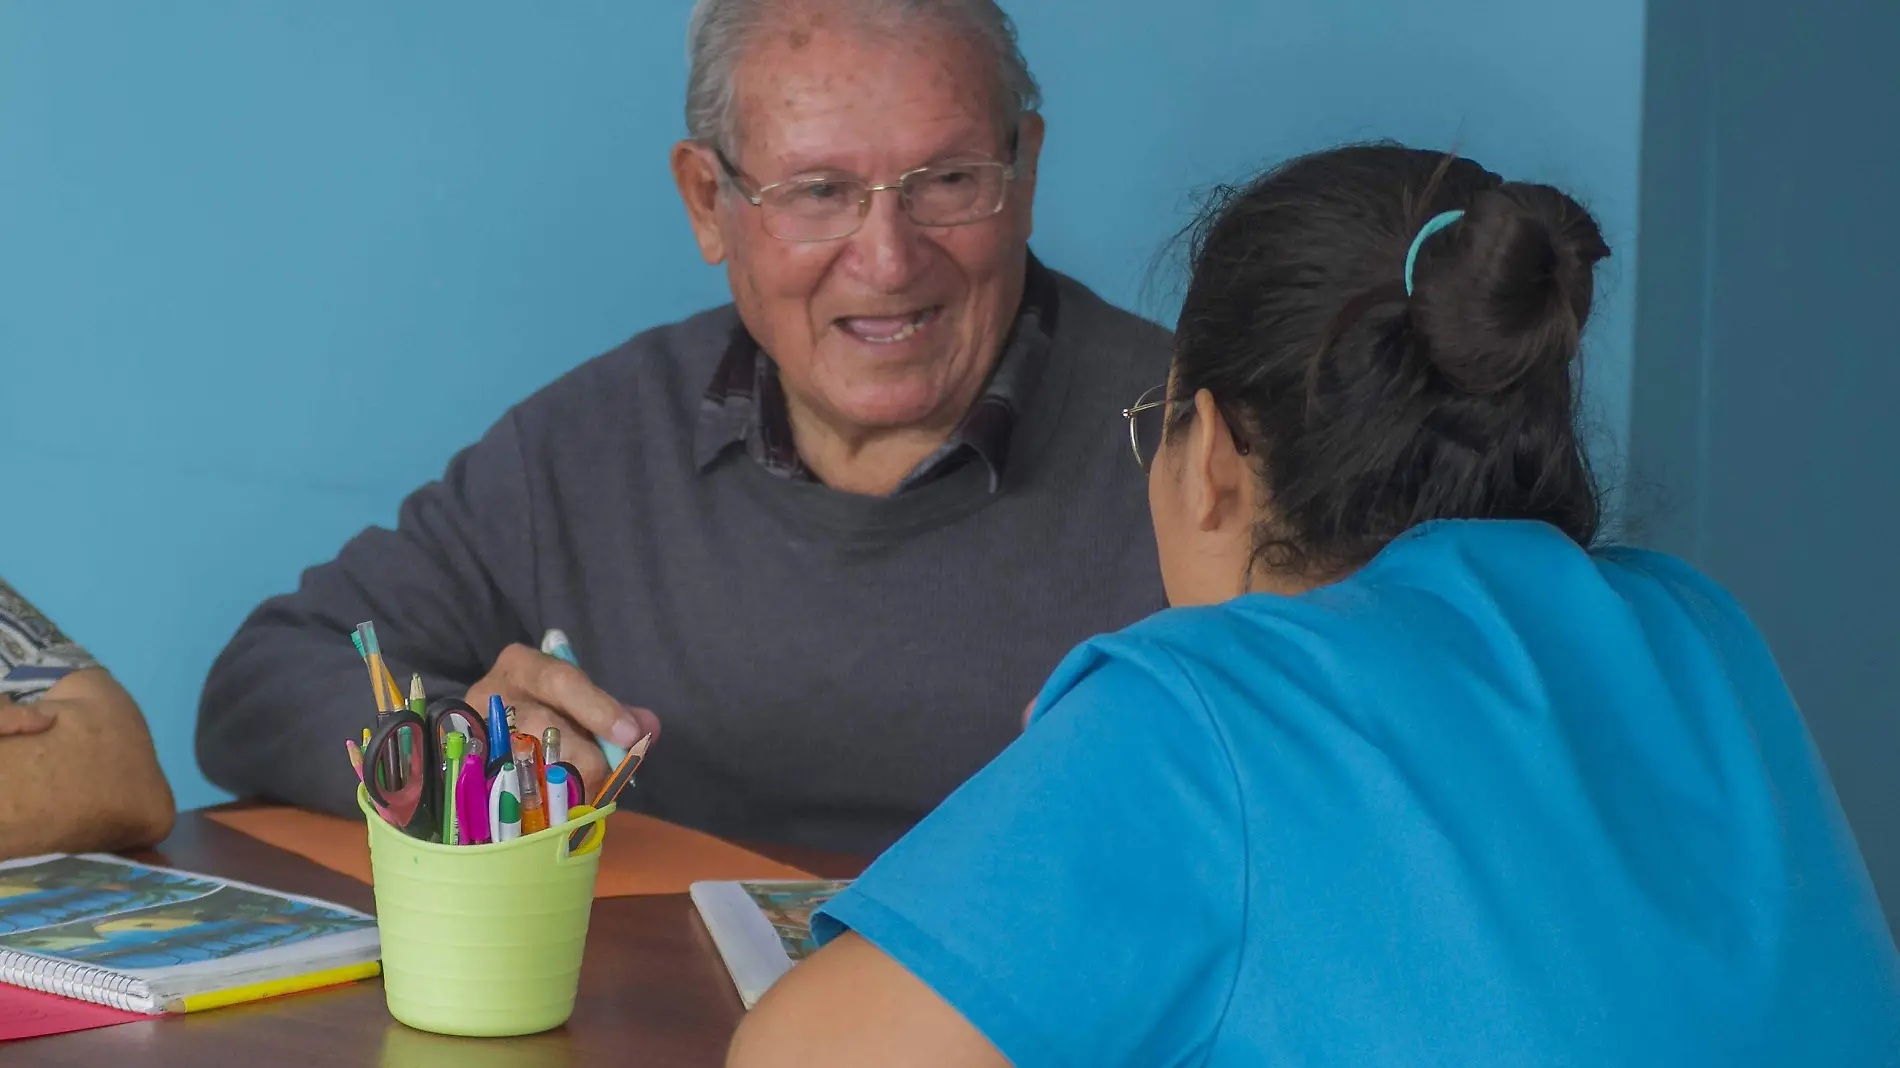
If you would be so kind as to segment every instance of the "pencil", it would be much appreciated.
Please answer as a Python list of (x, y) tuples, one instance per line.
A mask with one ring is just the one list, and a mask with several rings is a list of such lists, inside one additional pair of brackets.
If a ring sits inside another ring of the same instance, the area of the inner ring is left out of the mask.
[(632, 746), (595, 797), (592, 805), (596, 808), (604, 807), (626, 785), (642, 762), (652, 740), (652, 734), (648, 733)]

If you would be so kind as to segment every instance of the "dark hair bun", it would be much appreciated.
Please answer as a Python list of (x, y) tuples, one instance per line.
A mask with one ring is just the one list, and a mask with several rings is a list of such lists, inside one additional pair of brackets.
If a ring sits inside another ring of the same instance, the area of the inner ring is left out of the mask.
[(1610, 254), (1599, 228), (1587, 210), (1564, 193), (1545, 185), (1506, 183), (1474, 195), (1462, 220), (1425, 240), (1416, 263), (1410, 311), (1416, 344), (1447, 382), (1459, 391), (1478, 396), (1495, 395), (1560, 372), (1567, 376), (1593, 302), (1593, 266)]
[[(1257, 519), (1254, 546), (1258, 562), (1293, 574), (1332, 576), (1370, 559), (1394, 538), (1422, 523), (1442, 519), (1505, 519), (1547, 522), (1583, 546), (1593, 543), (1600, 520), (1599, 497), (1577, 424), (1578, 382), (1569, 370), (1591, 309), (1593, 265), (1609, 254), (1596, 223), (1579, 203), (1548, 186), (1511, 183), (1467, 158), (1389, 144), (1346, 146), (1290, 160), (1246, 184), (1221, 191), (1190, 231), (1193, 274), (1177, 324), (1171, 395), (1182, 402), (1205, 388), (1251, 456), (1270, 504)], [(1428, 221), (1449, 210), (1466, 213), (1420, 242), (1407, 293), (1406, 252)], [(1194, 407), (1177, 405), (1170, 427), (1190, 423)]]

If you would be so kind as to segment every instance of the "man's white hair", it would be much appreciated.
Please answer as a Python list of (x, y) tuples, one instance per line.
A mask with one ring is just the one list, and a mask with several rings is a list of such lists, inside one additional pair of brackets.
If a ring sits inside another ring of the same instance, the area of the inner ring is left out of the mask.
[(688, 23), (689, 72), (685, 113), (689, 137), (731, 151), (736, 134), (735, 83), (738, 63), (757, 30), (783, 23), (790, 8), (841, 7), (844, 13), (869, 25), (902, 26), (925, 20), (965, 35), (989, 52), (995, 84), (993, 97), (1008, 123), (1041, 105), (1040, 90), (1018, 46), (1014, 23), (993, 0), (837, 0), (788, 3), (784, 0), (697, 0)]

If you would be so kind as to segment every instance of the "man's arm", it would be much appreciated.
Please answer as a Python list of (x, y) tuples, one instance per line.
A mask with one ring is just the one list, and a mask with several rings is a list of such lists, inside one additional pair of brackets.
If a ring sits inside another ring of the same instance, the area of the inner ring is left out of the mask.
[(409, 672), (420, 672), (431, 696), (462, 695), (509, 643), (530, 640), (521, 613), (534, 602), (532, 521), (526, 469), (511, 412), (477, 443), (453, 458), (443, 479), (419, 489), (404, 502), (395, 531), (372, 527), (349, 542), (335, 560), (306, 570), (297, 592), (266, 601), (246, 621), (214, 664), (202, 695), (197, 734), (198, 761), (212, 782), (241, 796), (265, 797), (353, 817), (356, 782), (342, 744), (371, 725), (376, 711), (366, 669), (350, 641), (351, 630), (362, 621), (374, 621), (386, 660), (406, 693)]
[(169, 834), (175, 815), (173, 795), (160, 769), (149, 731), (132, 697), (106, 671), (92, 667), (64, 677), (33, 705), (16, 705), (0, 696), (0, 719), (44, 722), (44, 730), (0, 736), (0, 859), (49, 852), (105, 851), (151, 845)]

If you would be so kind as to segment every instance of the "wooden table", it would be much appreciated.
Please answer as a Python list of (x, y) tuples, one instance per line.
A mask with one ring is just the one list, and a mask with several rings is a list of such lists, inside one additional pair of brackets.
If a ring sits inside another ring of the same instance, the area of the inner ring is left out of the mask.
[[(608, 898), (594, 902), (576, 1010), (564, 1028), (516, 1039), (457, 1039), (413, 1030), (389, 1017), (378, 980), (184, 1016), (169, 1017), (0, 1045), (0, 1065), (93, 1066), (171, 1065), (294, 1068), (339, 1065), (393, 1068), (505, 1068), (620, 1063), (658, 1068), (719, 1065), (744, 1010), (709, 936), (686, 895)], [(371, 887), (215, 823), (199, 812), (181, 813), (174, 833), (154, 849), (129, 855), (139, 860), (217, 875), (374, 911)], [(825, 877), (851, 877), (863, 863), (850, 857), (749, 844), (749, 848)]]

